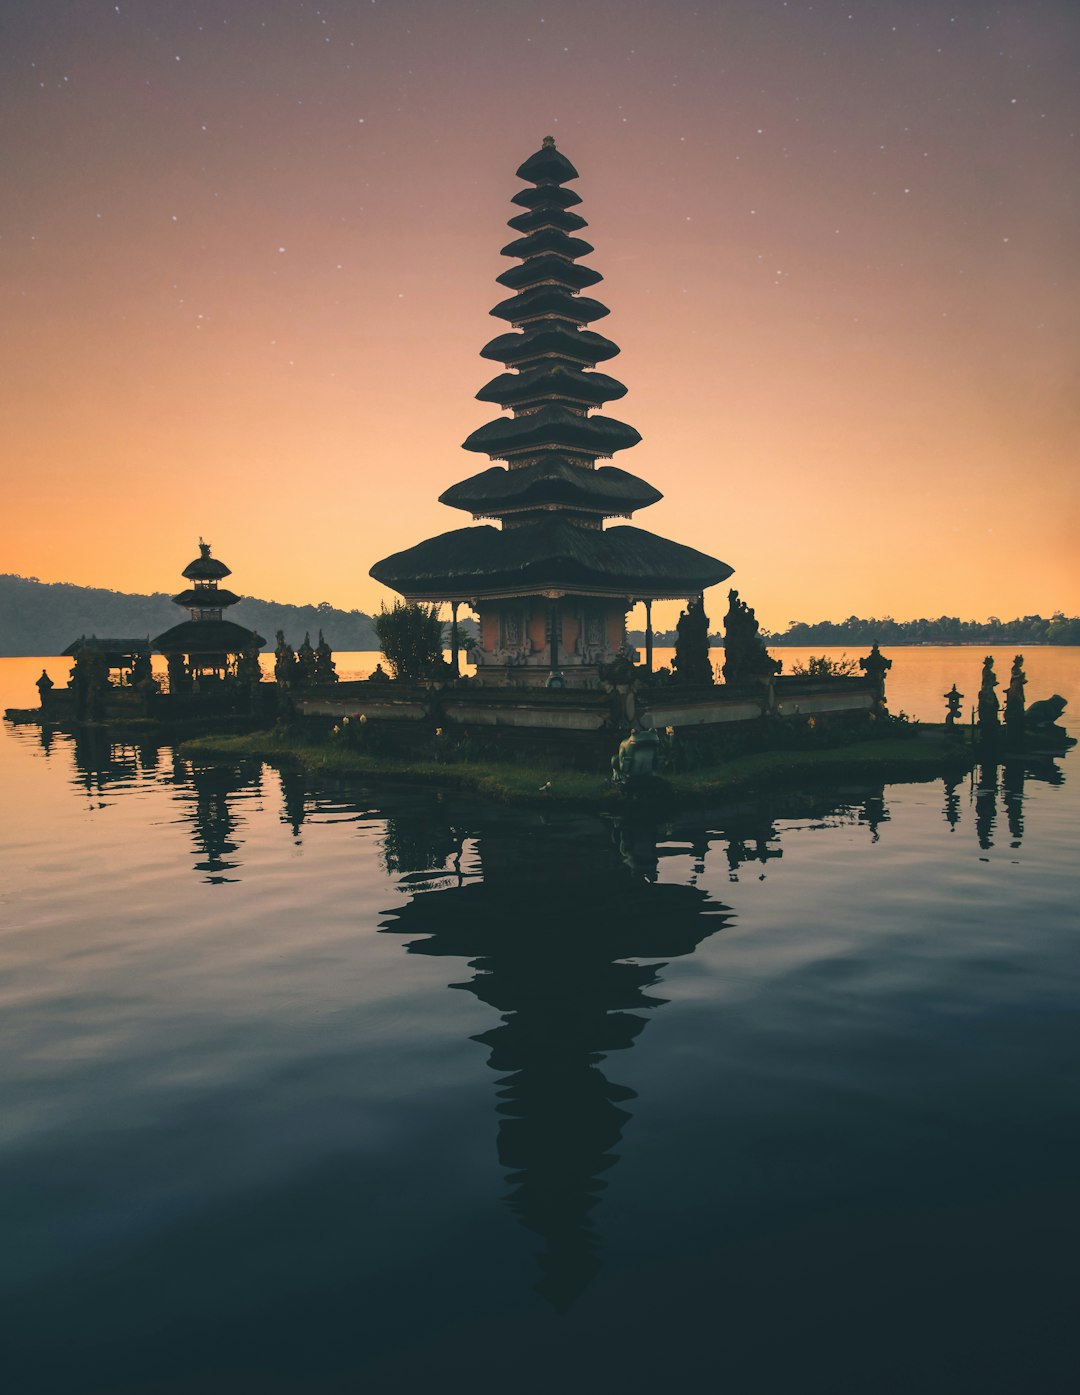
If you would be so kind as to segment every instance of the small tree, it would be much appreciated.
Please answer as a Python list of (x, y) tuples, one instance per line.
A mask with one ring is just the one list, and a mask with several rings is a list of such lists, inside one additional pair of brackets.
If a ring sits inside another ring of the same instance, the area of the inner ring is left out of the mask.
[(373, 617), (373, 623), (380, 647), (394, 678), (409, 681), (425, 678), (442, 660), (443, 631), (437, 604), (427, 605), (396, 600), (389, 610), (382, 604), (379, 614)]

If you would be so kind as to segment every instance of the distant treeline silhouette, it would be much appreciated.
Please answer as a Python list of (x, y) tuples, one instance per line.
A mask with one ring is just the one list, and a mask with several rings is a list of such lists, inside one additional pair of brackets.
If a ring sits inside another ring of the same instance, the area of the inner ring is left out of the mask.
[[(81, 636), (152, 638), (186, 617), (165, 593), (135, 594), (62, 583), (43, 583), (36, 579), (0, 574), (0, 656), (56, 655)], [(332, 649), (342, 651), (379, 649), (370, 616), (359, 610), (343, 611), (324, 602), (300, 606), (246, 597), (229, 611), (229, 619), (259, 632), (273, 648), (275, 631), (282, 629), (290, 643), (299, 644), (307, 631), (314, 640), (320, 627)]]
[[(852, 616), (845, 620), (816, 622), (791, 621), (784, 632), (760, 632), (769, 647), (869, 647), (874, 643), (896, 646), (930, 644), (1042, 644), (1080, 645), (1080, 617), (1068, 617), (1059, 611), (1047, 618), (1032, 615), (1006, 620), (991, 616), (987, 621), (969, 621), (947, 616), (898, 621), (889, 616), (866, 619)], [(655, 633), (654, 642), (659, 647), (674, 647), (676, 636), (673, 630)], [(723, 634), (715, 631), (708, 637), (711, 647), (723, 647)], [(631, 631), (629, 640), (640, 647), (644, 642), (643, 631)]]

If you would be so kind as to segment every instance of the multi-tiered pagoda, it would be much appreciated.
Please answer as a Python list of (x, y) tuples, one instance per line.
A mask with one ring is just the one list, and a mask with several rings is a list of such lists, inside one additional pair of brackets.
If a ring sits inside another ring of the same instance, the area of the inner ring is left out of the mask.
[(641, 440), (634, 427), (594, 410), (625, 395), (625, 386), (594, 368), (620, 352), (612, 341), (585, 327), (610, 313), (604, 305), (582, 293), (603, 278), (581, 262), (594, 248), (577, 235), (587, 222), (571, 209), (582, 200), (565, 186), (579, 174), (550, 138), (516, 172), (531, 185), (511, 200), (524, 210), (508, 221), (517, 236), (501, 253), (520, 262), (496, 279), (513, 293), (490, 312), (513, 327), (484, 346), (480, 356), (506, 365), (476, 396), (511, 411), (470, 434), (463, 447), (500, 462), (445, 491), (440, 502), (501, 524), (455, 529), (376, 563), (370, 574), (410, 600), (468, 605), (479, 615), (478, 674), (486, 679), (541, 682), (558, 669), (575, 685), (587, 683), (626, 646), (626, 613), (637, 601), (677, 598), (690, 598), (731, 575), (732, 568), (710, 556), (632, 526), (604, 527), (606, 519), (629, 517), (663, 497), (649, 483), (615, 466), (596, 464)]
[(231, 574), (231, 568), (212, 556), (210, 545), (200, 539), (199, 554), (181, 573), (192, 585), (170, 599), (189, 611), (190, 619), (176, 625), (153, 640), (153, 646), (158, 652), (186, 656), (189, 675), (195, 677), (207, 674), (223, 676), (230, 671), (230, 661), (253, 646), (257, 652), (266, 642), (262, 637), (223, 617), (223, 610), (239, 602), (241, 597), (218, 583)]

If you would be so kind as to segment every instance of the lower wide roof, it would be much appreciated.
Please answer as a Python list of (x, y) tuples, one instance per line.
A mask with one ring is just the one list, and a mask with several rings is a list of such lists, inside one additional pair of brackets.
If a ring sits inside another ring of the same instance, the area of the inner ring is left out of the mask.
[(727, 579), (734, 569), (716, 558), (627, 524), (603, 530), (581, 526), (556, 515), (537, 523), (503, 530), (487, 525), (452, 530), (380, 561), (369, 570), (372, 577), (410, 599), (449, 600), (491, 595), (557, 592), (606, 595), (617, 594), (641, 598), (686, 597)]
[(234, 622), (223, 620), (189, 620), (181, 623), (153, 638), (152, 645), (157, 652), (173, 652), (189, 654), (212, 653), (241, 653), (247, 648), (253, 637), (257, 646), (261, 648), (267, 641), (252, 630)]

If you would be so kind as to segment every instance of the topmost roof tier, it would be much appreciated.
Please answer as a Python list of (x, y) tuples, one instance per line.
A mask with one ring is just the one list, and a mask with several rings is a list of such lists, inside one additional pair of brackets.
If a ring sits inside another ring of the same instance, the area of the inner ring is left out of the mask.
[(231, 574), (231, 569), (219, 560), (212, 557), (209, 544), (200, 539), (199, 545), (200, 555), (185, 567), (181, 574), (187, 579), (200, 581), (219, 580)]
[(545, 135), (540, 149), (523, 162), (516, 172), (518, 177), (537, 185), (551, 185), (560, 186), (579, 177), (578, 172), (571, 162), (560, 152), (556, 149), (554, 137)]

